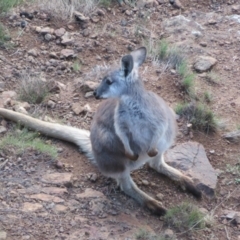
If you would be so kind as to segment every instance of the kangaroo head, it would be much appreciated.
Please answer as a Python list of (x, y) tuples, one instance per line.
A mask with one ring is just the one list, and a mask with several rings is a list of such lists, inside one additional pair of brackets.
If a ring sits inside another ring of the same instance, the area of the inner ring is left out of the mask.
[(139, 80), (138, 75), (138, 69), (143, 63), (145, 61), (147, 52), (145, 47), (142, 47), (132, 52), (128, 55), (123, 56), (121, 60), (121, 64), (120, 68), (111, 71), (105, 76), (100, 84), (94, 92), (94, 96), (98, 99), (103, 98), (116, 98), (127, 92), (127, 88), (131, 87), (131, 82), (137, 81)]

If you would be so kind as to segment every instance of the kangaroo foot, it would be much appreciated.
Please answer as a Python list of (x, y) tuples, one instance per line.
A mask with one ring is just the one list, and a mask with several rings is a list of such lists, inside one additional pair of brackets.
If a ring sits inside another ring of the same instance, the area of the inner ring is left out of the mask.
[(158, 150), (155, 148), (151, 148), (153, 149), (150, 149), (147, 153), (149, 157), (153, 157), (157, 155), (158, 154)]
[(194, 184), (192, 180), (189, 178), (185, 176), (182, 181), (181, 185), (182, 189), (187, 191), (193, 194), (196, 198), (200, 199), (202, 196), (202, 192), (199, 190), (197, 188)]
[(133, 152), (133, 155), (129, 153), (126, 151), (125, 154), (127, 158), (133, 161), (136, 161), (138, 158), (139, 157), (138, 154), (134, 154)]
[(149, 199), (151, 200), (147, 200), (145, 203), (145, 206), (153, 213), (157, 215), (162, 216), (166, 214), (167, 210), (167, 209), (164, 208), (159, 202), (154, 199)]

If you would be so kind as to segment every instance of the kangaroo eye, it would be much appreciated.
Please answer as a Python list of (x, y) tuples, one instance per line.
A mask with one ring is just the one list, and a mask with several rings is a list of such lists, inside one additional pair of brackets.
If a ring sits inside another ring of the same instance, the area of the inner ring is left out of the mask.
[(109, 79), (106, 79), (106, 83), (109, 85), (113, 84), (111, 83), (113, 82)]

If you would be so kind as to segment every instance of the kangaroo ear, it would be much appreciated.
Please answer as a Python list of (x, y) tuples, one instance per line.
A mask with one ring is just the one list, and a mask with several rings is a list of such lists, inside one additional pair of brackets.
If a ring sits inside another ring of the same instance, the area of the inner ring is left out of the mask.
[(121, 63), (122, 69), (124, 73), (125, 78), (126, 77), (130, 74), (133, 69), (134, 65), (134, 61), (132, 55), (127, 55), (123, 57), (122, 56)]
[(134, 63), (134, 67), (137, 68), (142, 65), (146, 58), (147, 53), (147, 49), (144, 47), (142, 47), (130, 53), (132, 55)]

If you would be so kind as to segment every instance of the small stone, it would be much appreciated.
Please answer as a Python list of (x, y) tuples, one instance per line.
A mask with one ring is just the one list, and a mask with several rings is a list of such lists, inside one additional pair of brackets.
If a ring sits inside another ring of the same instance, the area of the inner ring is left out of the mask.
[(203, 47), (207, 47), (207, 43), (205, 42), (200, 42), (199, 45)]
[(150, 183), (146, 180), (142, 180), (142, 184), (146, 186), (150, 185), (148, 184)]
[(97, 180), (97, 174), (95, 173), (90, 173), (87, 175), (89, 180), (93, 182), (96, 182)]
[(72, 45), (74, 43), (74, 39), (66, 35), (65, 35), (60, 39), (62, 39), (61, 42), (61, 44), (65, 45), (69, 46), (67, 45)]
[(99, 83), (91, 81), (85, 81), (85, 82), (81, 84), (80, 89), (85, 93), (91, 91), (93, 91), (98, 87)]
[(217, 62), (217, 60), (215, 58), (207, 56), (202, 56), (198, 57), (198, 58), (194, 64), (194, 69), (199, 72), (205, 72), (210, 70)]
[(174, 232), (170, 229), (166, 229), (164, 232), (164, 237), (167, 239), (173, 239), (174, 235)]
[(100, 198), (105, 197), (103, 193), (90, 188), (86, 188), (84, 192), (80, 194), (77, 194), (76, 197), (81, 199), (84, 198)]
[[(54, 33), (54, 29), (47, 27), (43, 28), (41, 28), (40, 31), (40, 33), (45, 34), (53, 34)], [(37, 32), (37, 29), (36, 30)]]
[(215, 152), (215, 150), (210, 150), (209, 152), (212, 154), (216, 153)]
[(50, 100), (49, 100), (47, 104), (47, 106), (53, 109), (54, 107), (55, 109), (56, 103), (54, 101)]
[(161, 201), (163, 200), (164, 196), (164, 195), (160, 193), (156, 195), (156, 198)]
[(57, 160), (57, 162), (55, 164), (56, 167), (60, 169), (64, 167), (64, 165), (61, 161)]
[(0, 126), (0, 134), (3, 133), (7, 132), (7, 131), (6, 127), (2, 126)]
[(96, 12), (99, 16), (105, 16), (105, 12), (101, 9), (97, 9)]
[(84, 108), (78, 103), (73, 103), (72, 105), (72, 109), (75, 114), (78, 115), (84, 111)]
[(89, 21), (89, 17), (86, 17), (81, 13), (77, 11), (74, 11), (74, 13), (76, 20), (81, 22), (85, 22), (85, 23)]
[(57, 37), (62, 37), (66, 32), (67, 31), (63, 28), (62, 28), (55, 30), (54, 33)]
[(67, 189), (66, 188), (54, 187), (44, 187), (46, 188), (42, 188), (41, 191), (47, 194), (59, 195), (63, 195), (68, 193)]
[(85, 98), (88, 98), (93, 97), (93, 92), (88, 92), (85, 94)]
[(126, 10), (125, 13), (127, 16), (131, 16), (132, 15), (132, 11), (128, 10)]
[(46, 33), (48, 34), (45, 34), (44, 39), (47, 41), (51, 41), (52, 39), (52, 35), (50, 33)]
[(40, 205), (42, 204), (36, 203), (25, 202), (23, 205), (22, 211), (23, 210), (25, 212), (33, 212), (39, 210), (44, 206)]
[(37, 57), (39, 56), (39, 53), (37, 49), (35, 48), (31, 49), (28, 51), (28, 54), (32, 56)]
[(92, 22), (94, 23), (98, 23), (100, 20), (98, 17), (94, 16), (92, 17), (91, 18)]
[(63, 213), (67, 211), (68, 209), (69, 208), (63, 205), (57, 204), (54, 206), (54, 209), (56, 212)]
[(69, 49), (64, 49), (62, 50), (61, 51), (61, 57), (66, 58), (73, 57), (75, 53), (74, 52), (73, 50)]
[(58, 197), (42, 193), (38, 194), (34, 194), (30, 196), (28, 196), (32, 199), (40, 200), (46, 202), (62, 203), (64, 202), (64, 200)]
[(0, 229), (0, 240), (4, 240), (7, 239), (7, 233), (5, 231), (1, 231)]
[(84, 37), (88, 37), (90, 35), (90, 31), (88, 29), (84, 29), (83, 31), (83, 35)]
[(72, 173), (49, 173), (51, 174), (46, 174), (42, 177), (42, 181), (45, 182), (53, 184), (64, 185), (72, 185), (71, 179), (72, 177)]

